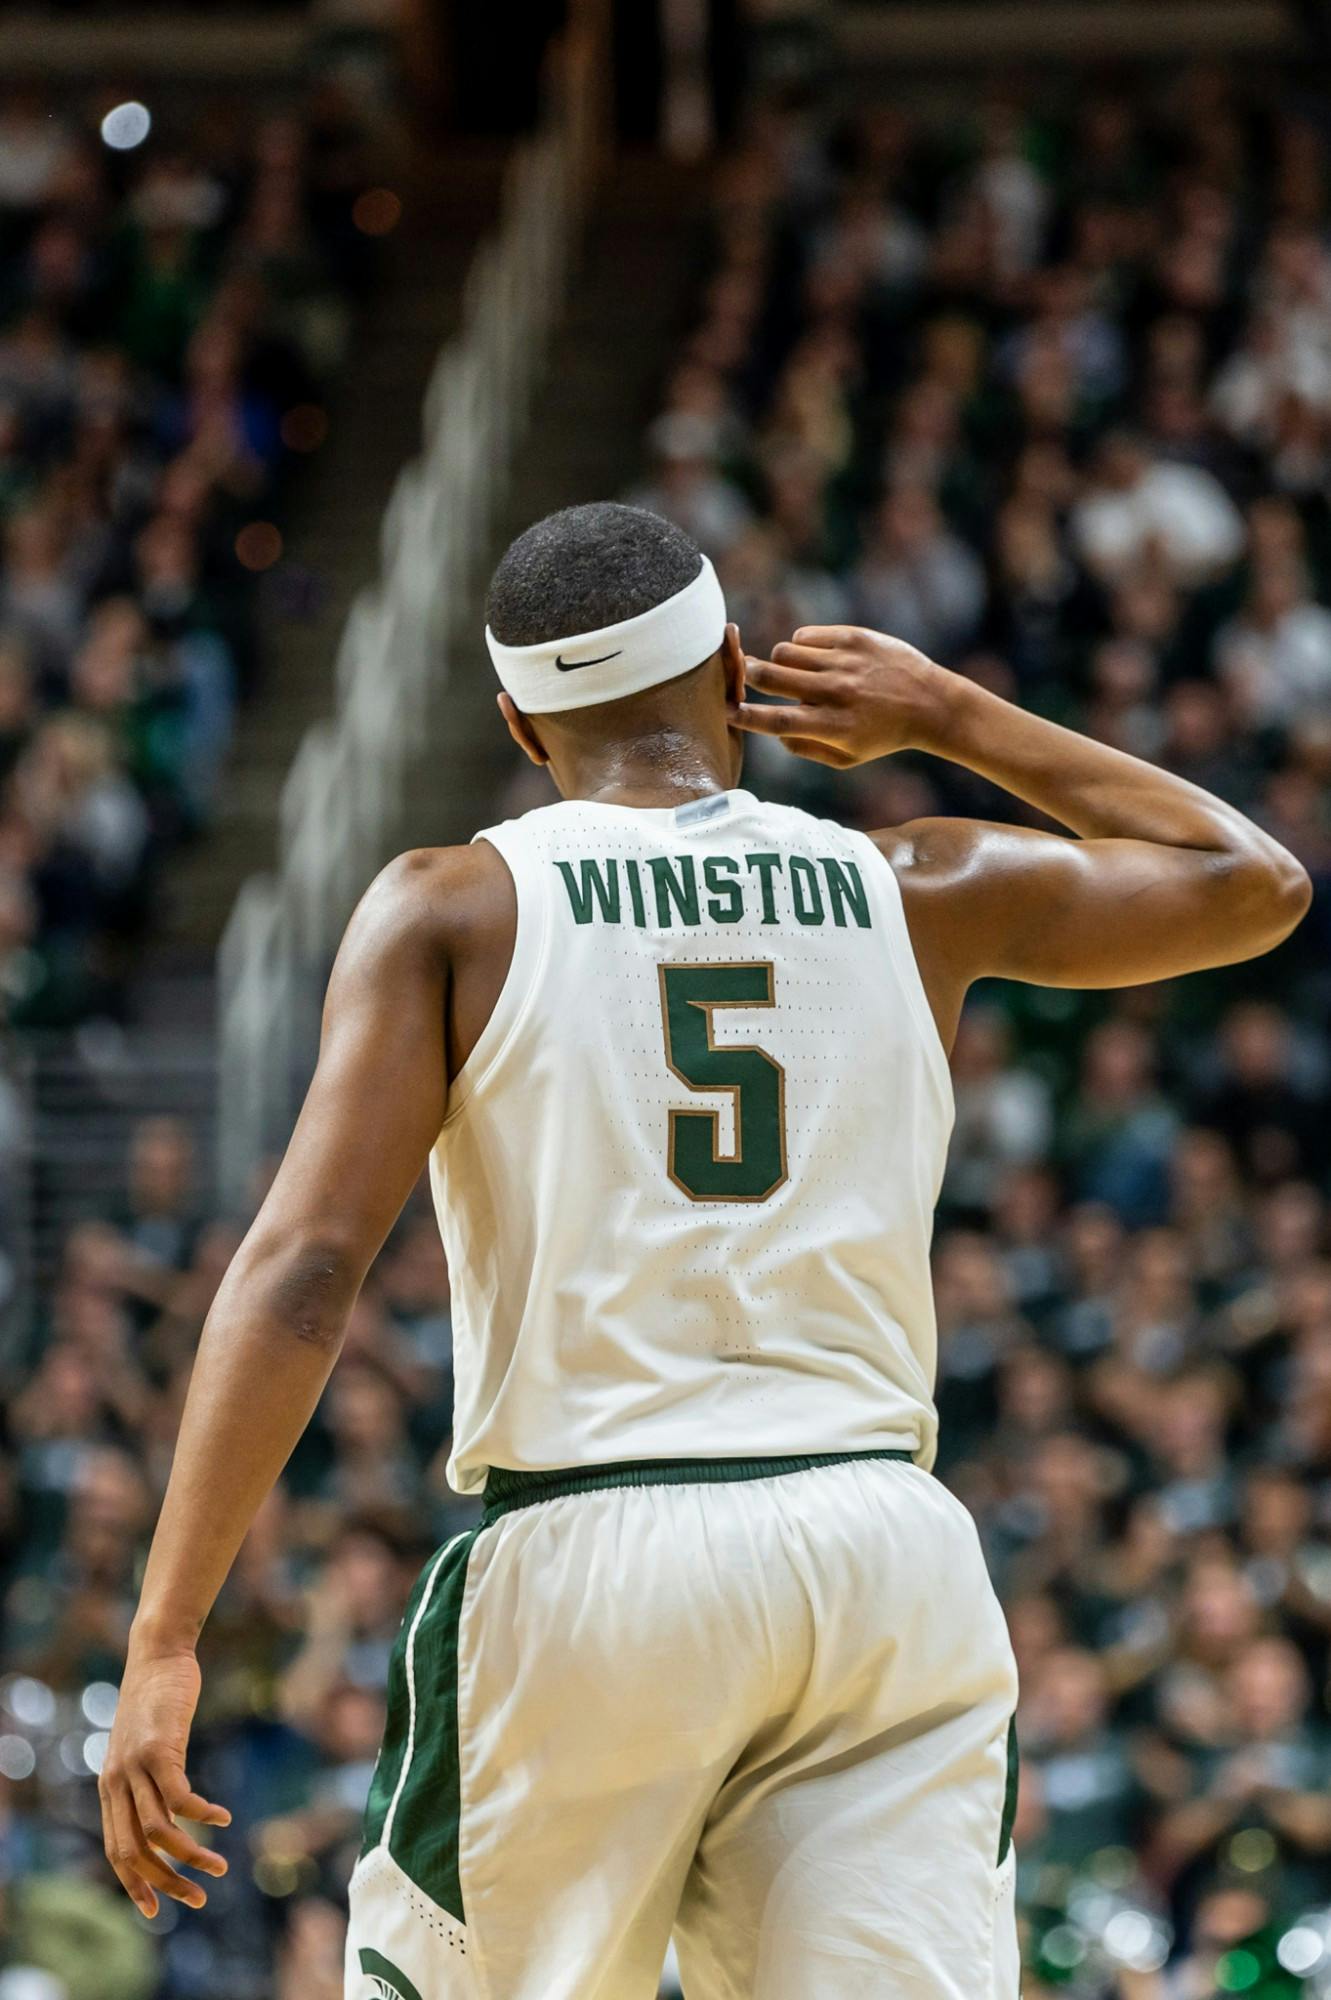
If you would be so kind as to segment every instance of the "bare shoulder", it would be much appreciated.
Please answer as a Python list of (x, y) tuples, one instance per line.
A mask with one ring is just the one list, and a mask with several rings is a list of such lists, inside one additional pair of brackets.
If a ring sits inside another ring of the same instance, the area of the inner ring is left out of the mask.
[(871, 833), (869, 837), (886, 859), (906, 896), (933, 899), (936, 895), (969, 882), (1012, 830), (992, 823), (963, 819), (930, 817)]
[(372, 957), (414, 955), (447, 958), (460, 948), (482, 946), (512, 926), (515, 900), (511, 877), (499, 853), (486, 841), (468, 845), (415, 849), (404, 852), (386, 865), (366, 890), (347, 930), (347, 946)]
[(1022, 898), (1037, 890), (1045, 897), (1075, 892), (1082, 844), (1071, 838), (1050, 835), (1026, 826), (961, 818), (924, 818), (870, 835), (896, 876), (916, 947), (955, 966), (968, 964), (976, 947), (985, 955), (994, 933), (1006, 930)]
[(505, 885), (512, 885), (508, 869), (495, 847), (487, 840), (479, 840), (468, 845), (420, 848), (406, 851), (387, 864), (371, 886), (368, 895), (382, 900), (387, 908), (410, 913), (423, 920), (446, 918), (449, 912), (467, 911), (502, 898)]

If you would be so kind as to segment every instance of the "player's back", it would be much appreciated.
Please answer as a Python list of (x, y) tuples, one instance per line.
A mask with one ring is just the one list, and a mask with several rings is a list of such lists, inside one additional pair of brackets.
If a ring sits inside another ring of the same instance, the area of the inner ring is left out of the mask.
[(465, 1491), (479, 1487), (492, 1463), (529, 1470), (618, 1461), (905, 1448), (932, 1462), (934, 1326), (928, 1262), (931, 1222), (952, 1114), (946, 1063), (914, 961), (895, 876), (871, 841), (829, 822), (734, 791), (649, 811), (571, 800), (486, 832), (516, 884), (517, 930), (511, 967), (491, 1019), (454, 1085), (431, 1171), (453, 1279), (456, 1395), (452, 1476)]

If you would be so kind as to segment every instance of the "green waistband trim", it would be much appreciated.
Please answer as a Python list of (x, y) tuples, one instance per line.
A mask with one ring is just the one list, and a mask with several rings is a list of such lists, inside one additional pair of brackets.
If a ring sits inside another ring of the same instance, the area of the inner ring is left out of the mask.
[(531, 1472), (491, 1467), (484, 1495), (485, 1509), (482, 1525), (527, 1505), (597, 1490), (661, 1485), (726, 1483), (779, 1477), (816, 1468), (865, 1461), (915, 1462), (913, 1452), (898, 1449), (866, 1450), (784, 1457), (638, 1461)]

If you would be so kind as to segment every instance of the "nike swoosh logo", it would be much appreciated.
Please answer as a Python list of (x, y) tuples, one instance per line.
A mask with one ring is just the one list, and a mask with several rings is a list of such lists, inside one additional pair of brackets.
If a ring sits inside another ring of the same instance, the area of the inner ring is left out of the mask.
[(560, 654), (556, 656), (555, 665), (561, 671), (567, 672), (603, 663), (620, 656), (622, 649), (593, 659), (576, 662), (566, 662)]

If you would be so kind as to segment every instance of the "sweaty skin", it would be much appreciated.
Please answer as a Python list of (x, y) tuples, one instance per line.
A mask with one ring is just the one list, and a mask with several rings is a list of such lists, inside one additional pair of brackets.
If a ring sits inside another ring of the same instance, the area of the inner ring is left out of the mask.
[[(248, 1528), (309, 1420), (333, 1366), (361, 1283), (420, 1174), (445, 1116), (448, 1088), (492, 1011), (512, 955), (517, 907), (510, 877), (494, 848), (482, 844), (403, 855), (374, 881), (351, 920), (329, 982), (317, 1070), (279, 1173), (219, 1289), (203, 1331), (169, 1483), (147, 1565), (101, 1787), (105, 1849), (128, 1895), (150, 1916), (161, 1893), (198, 1908), (206, 1891), (179, 1866), (217, 1877), (226, 1864), (180, 1824), (227, 1825), (230, 1814), (192, 1790), (184, 1765), (200, 1681), (195, 1647)], [(738, 782), (745, 732), (777, 736), (791, 752), (843, 768), (908, 748), (929, 751), (987, 777), (1069, 829), (1069, 836), (961, 820), (925, 819), (873, 836), (898, 877), (926, 994), (949, 1047), (968, 985), (984, 975), (1086, 989), (1142, 983), (1256, 956), (1288, 936), (1308, 907), (1311, 886), (1297, 861), (1237, 811), (1178, 778), (1014, 708), (895, 640), (853, 627), (805, 628), (768, 661), (745, 660), (733, 625), (717, 655), (690, 674), (631, 702), (533, 721), (499, 698), (512, 735), (534, 762), (549, 764), (562, 794), (639, 807), (675, 805)], [(782, 704), (745, 702), (745, 681)]]

